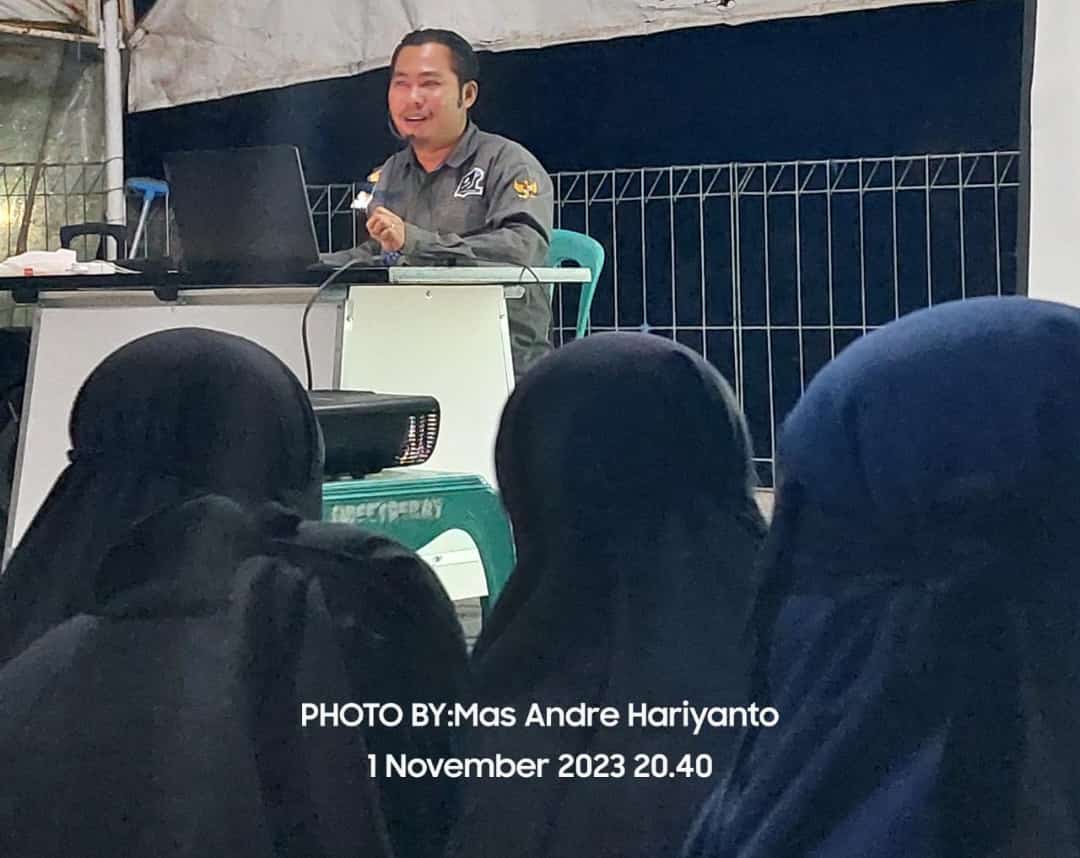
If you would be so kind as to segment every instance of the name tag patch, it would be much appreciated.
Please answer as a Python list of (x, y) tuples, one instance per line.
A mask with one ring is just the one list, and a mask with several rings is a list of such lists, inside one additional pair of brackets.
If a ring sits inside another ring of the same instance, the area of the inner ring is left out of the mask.
[(471, 196), (481, 196), (484, 192), (484, 186), (485, 170), (479, 167), (474, 167), (465, 174), (460, 181), (454, 193), (454, 198), (465, 198)]

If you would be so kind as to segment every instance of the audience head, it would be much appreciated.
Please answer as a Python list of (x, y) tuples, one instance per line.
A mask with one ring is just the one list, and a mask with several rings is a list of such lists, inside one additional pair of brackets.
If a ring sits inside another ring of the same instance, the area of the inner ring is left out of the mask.
[(276, 501), (311, 517), (319, 516), (323, 449), (321, 433), (303, 387), (284, 364), (261, 346), (240, 337), (206, 329), (174, 329), (141, 337), (112, 353), (91, 373), (78, 394), (70, 419), (71, 463), (58, 478), (0, 580), (0, 662), (49, 627), (85, 609), (91, 599), (94, 576), (106, 552), (139, 520), (169, 505), (203, 494), (218, 494), (246, 504)]

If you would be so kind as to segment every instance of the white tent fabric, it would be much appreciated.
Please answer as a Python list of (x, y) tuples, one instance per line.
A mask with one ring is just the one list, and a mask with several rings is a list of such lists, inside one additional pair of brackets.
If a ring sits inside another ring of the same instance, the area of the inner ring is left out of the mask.
[(445, 0), (302, 0), (158, 0), (131, 39), (132, 62), (129, 80), (129, 108), (134, 111), (149, 110), (322, 79), (348, 76), (387, 65), (391, 50), (405, 33), (421, 27), (446, 27), (459, 31), (478, 48), (499, 51), (646, 34), (681, 28), (726, 24), (733, 25), (773, 18), (815, 15), (948, 0), (661, 0), (472, 0), (449, 7)]
[(1080, 306), (1080, 242), (1077, 235), (1080, 216), (1080, 88), (1077, 70), (1080, 65), (1080, 6), (1074, 3), (1039, 2), (1037, 11), (1031, 108), (1030, 205), (1028, 294), (1034, 297), (1060, 301)]
[(0, 21), (13, 22), (29, 25), (63, 25), (89, 31), (97, 16), (91, 17), (91, 7), (94, 7), (95, 0), (0, 0)]

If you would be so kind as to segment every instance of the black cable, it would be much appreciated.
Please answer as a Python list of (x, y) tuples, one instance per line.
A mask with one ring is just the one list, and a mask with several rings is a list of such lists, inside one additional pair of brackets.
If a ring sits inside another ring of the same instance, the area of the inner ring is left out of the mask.
[[(552, 324), (552, 331), (555, 331), (554, 319), (555, 307), (553, 306), (554, 292), (554, 283), (543, 283), (532, 267), (526, 264), (520, 264), (521, 271), (518, 277), (518, 284), (548, 286), (552, 287), (552, 294), (549, 300), (553, 317)], [(534, 279), (533, 283), (525, 283), (522, 278), (526, 270)], [(562, 302), (560, 289), (559, 312), (559, 322), (560, 326), (557, 330), (562, 330), (561, 325)], [(549, 341), (551, 336), (551, 332), (548, 333)]]
[(313, 390), (313, 381), (311, 360), (308, 336), (307, 322), (310, 311), (325, 289), (331, 285), (338, 277), (348, 269), (361, 261), (362, 257), (356, 257), (338, 268), (319, 286), (305, 307), (302, 317), (302, 340), (305, 363), (307, 388), (309, 392)]
[(518, 276), (518, 284), (521, 284), (525, 282), (522, 278), (526, 270), (534, 279), (534, 285), (545, 285), (531, 266), (524, 264), (519, 264), (519, 267), (522, 269)]

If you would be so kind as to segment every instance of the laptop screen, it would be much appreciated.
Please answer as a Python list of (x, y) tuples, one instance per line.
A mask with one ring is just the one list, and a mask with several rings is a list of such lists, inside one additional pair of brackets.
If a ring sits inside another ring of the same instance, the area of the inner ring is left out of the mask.
[(250, 272), (300, 272), (319, 261), (319, 251), (299, 154), (295, 146), (265, 146), (218, 150), (178, 152), (165, 155), (164, 162), (182, 249), (181, 270), (234, 275)]

